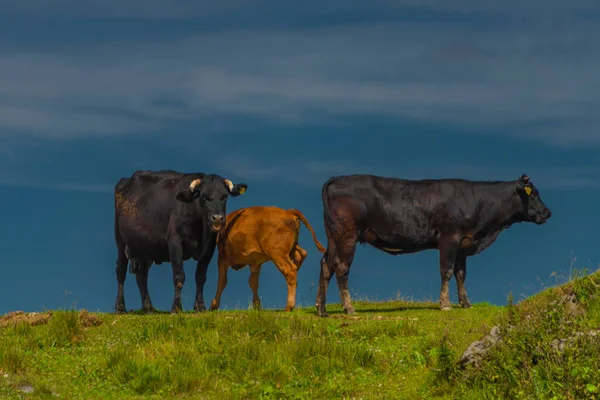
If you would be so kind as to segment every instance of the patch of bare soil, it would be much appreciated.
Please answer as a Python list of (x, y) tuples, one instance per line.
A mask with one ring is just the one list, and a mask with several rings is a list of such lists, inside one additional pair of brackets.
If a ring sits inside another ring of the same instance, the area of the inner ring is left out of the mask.
[[(27, 313), (23, 311), (14, 311), (8, 313), (3, 316), (0, 316), (0, 327), (13, 327), (22, 322), (32, 326), (42, 325), (48, 323), (53, 314), (51, 311), (40, 313), (35, 312)], [(102, 319), (95, 315), (90, 313), (86, 310), (79, 311), (79, 319), (82, 326), (87, 327), (98, 326), (102, 324)]]
[(30, 313), (26, 313), (22, 311), (13, 311), (15, 312), (10, 312), (1, 317), (0, 318), (0, 327), (8, 327), (17, 325), (20, 322), (24, 322), (31, 326), (46, 324), (52, 316), (52, 312), (38, 313), (34, 312)]
[(82, 310), (79, 315), (79, 317), (81, 324), (85, 327), (97, 326), (101, 325), (103, 321), (97, 316), (93, 314), (91, 314), (86, 310)]

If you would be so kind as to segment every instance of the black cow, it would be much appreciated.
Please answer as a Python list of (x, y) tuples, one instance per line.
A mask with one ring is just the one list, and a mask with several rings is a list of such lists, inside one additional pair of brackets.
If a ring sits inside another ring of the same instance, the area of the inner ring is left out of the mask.
[(368, 175), (335, 176), (324, 184), (322, 190), (325, 229), (328, 240), (327, 250), (321, 261), (321, 271), (316, 303), (317, 315), (326, 317), (326, 291), (335, 271), (343, 307), (347, 314), (354, 313), (348, 290), (348, 275), (355, 252), (357, 243), (367, 243), (391, 255), (414, 253), (429, 249), (439, 249), (440, 258), (441, 288), (439, 301), (442, 310), (451, 310), (448, 285), (453, 274), (456, 278), (459, 300), (462, 307), (470, 307), (464, 284), (466, 276), (466, 258), (481, 252), (493, 243), (501, 231), (518, 222), (532, 222), (543, 225), (551, 216), (551, 212), (542, 201), (538, 191), (526, 174), (514, 181), (472, 181), (460, 179), (448, 179), (408, 180)]
[(149, 312), (154, 310), (148, 293), (147, 284), (148, 270), (153, 262), (157, 264), (168, 261), (172, 265), (175, 293), (171, 312), (181, 311), (181, 292), (185, 279), (183, 262), (191, 258), (197, 261), (196, 278), (196, 296), (194, 304), (194, 311), (204, 311), (203, 289), (206, 279), (206, 272), (215, 250), (217, 233), (225, 225), (226, 203), (229, 195), (238, 196), (244, 193), (248, 186), (243, 183), (235, 185), (229, 180), (216, 175), (200, 173), (181, 173), (169, 170), (164, 171), (136, 171), (131, 178), (123, 178), (115, 185), (115, 237), (118, 253), (116, 273), (118, 284), (118, 293), (115, 308), (117, 312), (126, 312), (123, 288), (129, 259), (132, 263), (130, 271), (135, 273), (142, 300), (143, 310)]

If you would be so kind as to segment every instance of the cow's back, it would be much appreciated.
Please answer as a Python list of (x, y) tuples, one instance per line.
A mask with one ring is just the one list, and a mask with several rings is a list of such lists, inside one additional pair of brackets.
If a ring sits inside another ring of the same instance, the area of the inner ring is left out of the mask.
[(167, 220), (176, 204), (175, 192), (177, 185), (184, 175), (176, 172), (167, 170), (155, 172), (149, 171), (136, 171), (131, 178), (125, 178), (117, 183), (115, 197), (122, 203), (121, 214), (130, 219), (151, 219), (158, 223), (161, 220)]
[(398, 211), (408, 205), (417, 197), (423, 197), (428, 187), (415, 181), (369, 175), (346, 175), (332, 178), (323, 185), (323, 202), (326, 219), (329, 219), (333, 208), (342, 206), (346, 208), (350, 215), (361, 224), (369, 224), (379, 220), (395, 219)]
[(346, 198), (351, 199), (362, 207), (363, 218), (377, 218), (398, 215), (403, 218), (410, 218), (421, 213), (425, 213), (431, 218), (436, 218), (438, 213), (450, 214), (464, 210), (458, 210), (456, 206), (476, 206), (472, 200), (477, 200), (477, 194), (486, 182), (476, 182), (459, 179), (433, 179), (411, 180), (370, 175), (347, 175), (330, 179), (323, 187), (323, 201), (325, 205), (333, 199)]
[(297, 241), (299, 230), (299, 222), (297, 218), (291, 211), (272, 206), (254, 206), (237, 210), (228, 214), (226, 226), (223, 231), (218, 237), (218, 246), (221, 257), (226, 257), (234, 263), (241, 263), (252, 258), (267, 254), (272, 248), (280, 243), (286, 246), (290, 245)]
[(350, 175), (333, 178), (323, 186), (323, 195), (326, 223), (335, 230), (356, 230), (358, 234), (358, 241), (370, 243), (376, 247), (394, 249), (394, 252), (412, 252), (436, 246), (438, 233), (452, 220), (454, 211), (462, 212), (453, 205), (458, 198), (464, 196), (470, 182), (459, 180), (409, 180), (369, 175)]
[[(490, 224), (502, 206), (498, 196), (502, 191), (513, 190), (510, 182), (472, 181), (461, 179), (435, 179), (409, 180), (369, 175), (349, 175), (330, 179), (323, 187), (323, 202), (325, 210), (326, 223), (333, 226), (347, 224), (348, 217), (354, 220), (353, 225), (359, 232), (359, 241), (372, 243), (377, 247), (402, 248), (406, 251), (419, 250), (436, 246), (437, 236), (444, 231), (476, 231), (478, 226), (486, 226)], [(335, 229), (350, 229), (339, 226)]]
[(168, 254), (165, 239), (170, 217), (176, 204), (175, 193), (177, 184), (185, 174), (167, 170), (158, 172), (148, 171), (137, 171), (129, 178), (123, 178), (115, 185), (115, 234), (117, 238), (127, 244), (133, 256), (138, 254), (144, 258), (159, 261), (165, 260)]

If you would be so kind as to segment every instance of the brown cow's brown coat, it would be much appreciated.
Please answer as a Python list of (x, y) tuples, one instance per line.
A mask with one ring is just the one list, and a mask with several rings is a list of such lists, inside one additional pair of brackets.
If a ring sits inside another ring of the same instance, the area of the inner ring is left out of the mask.
[(217, 236), (219, 277), (216, 295), (211, 304), (210, 310), (218, 309), (222, 293), (227, 283), (227, 271), (230, 266), (237, 271), (249, 264), (250, 270), (249, 285), (253, 292), (253, 303), (256, 308), (260, 308), (260, 300), (258, 296), (258, 283), (261, 266), (268, 261), (272, 261), (285, 277), (288, 288), (287, 306), (284, 311), (290, 311), (295, 307), (297, 278), (297, 274), (308, 253), (298, 245), (300, 221), (304, 223), (311, 233), (319, 251), (324, 253), (325, 249), (317, 239), (314, 230), (300, 211), (294, 209), (286, 210), (272, 206), (255, 206), (236, 210), (227, 215), (225, 228)]

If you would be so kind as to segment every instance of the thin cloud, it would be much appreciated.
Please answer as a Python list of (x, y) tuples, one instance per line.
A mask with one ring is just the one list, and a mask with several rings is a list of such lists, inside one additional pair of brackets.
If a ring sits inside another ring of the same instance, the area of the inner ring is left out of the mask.
[(93, 184), (77, 182), (67, 182), (41, 181), (30, 178), (20, 177), (19, 178), (6, 176), (0, 176), (0, 186), (6, 186), (19, 187), (43, 190), (68, 191), (98, 193), (112, 193), (114, 190), (114, 186), (106, 184)]
[[(600, 50), (590, 38), (600, 35), (600, 27), (580, 20), (550, 27), (484, 30), (470, 25), (418, 24), (375, 24), (293, 31), (272, 30), (205, 34), (162, 43), (125, 43), (121, 45), (91, 45), (87, 48), (65, 50), (52, 54), (4, 54), (0, 59), (0, 127), (22, 133), (59, 138), (89, 135), (127, 134), (163, 129), (183, 121), (204, 121), (207, 117), (233, 115), (248, 116), (279, 124), (338, 123), (347, 116), (370, 115), (445, 125), (475, 134), (496, 133), (537, 139), (553, 145), (600, 145), (600, 119), (596, 111), (600, 105), (600, 93), (594, 85), (600, 60)], [(465, 8), (482, 8), (474, 2), (463, 1)]]
[(462, 178), (474, 180), (515, 180), (524, 173), (528, 174), (536, 186), (544, 190), (600, 189), (600, 166), (582, 167), (527, 167), (523, 169), (477, 165), (461, 165), (457, 164), (439, 165), (415, 165), (402, 169), (402, 174), (392, 170), (375, 166), (355, 165), (339, 162), (327, 162), (311, 161), (292, 163), (281, 165), (263, 165), (259, 161), (246, 157), (232, 157), (229, 162), (227, 158), (217, 166), (238, 179), (250, 179), (258, 181), (268, 181), (273, 180), (316, 187), (321, 185), (332, 176), (358, 173), (363, 174), (370, 174), (408, 179), (443, 178)]
[(532, 0), (525, 2), (518, 0), (506, 0), (501, 2), (473, 0), (440, 1), (436, 0), (381, 0), (357, 2), (349, 2), (341, 0), (334, 0), (326, 3), (320, 2), (283, 2), (276, 0), (222, 0), (218, 2), (200, 2), (192, 0), (181, 0), (169, 7), (165, 7), (163, 2), (156, 0), (129, 0), (125, 2), (114, 0), (26, 0), (17, 2), (9, 0), (0, 0), (0, 6), (5, 14), (12, 16), (74, 17), (85, 18), (130, 18), (153, 19), (186, 19), (207, 16), (222, 16), (226, 14), (246, 14), (252, 16), (263, 14), (265, 10), (269, 10), (269, 16), (284, 17), (298, 16), (302, 17), (321, 16), (326, 13), (343, 10), (348, 13), (355, 14), (383, 15), (408, 8), (444, 12), (457, 12), (468, 13), (479, 12), (496, 13), (501, 12), (517, 17), (527, 16), (546, 17), (552, 16), (556, 18), (565, 14), (598, 10), (598, 4), (593, 0), (579, 0), (575, 2), (567, 2), (560, 0)]
[(72, 17), (103, 18), (133, 18), (156, 19), (178, 19), (202, 16), (218, 15), (239, 6), (243, 6), (244, 2), (240, 0), (221, 0), (217, 3), (205, 2), (199, 2), (191, 0), (178, 0), (176, 6), (166, 7), (164, 2), (153, 0), (135, 0), (119, 1), (109, 0), (105, 1), (93, 0), (26, 0), (18, 2), (7, 0), (0, 0), (0, 6), (6, 14), (14, 16)]

